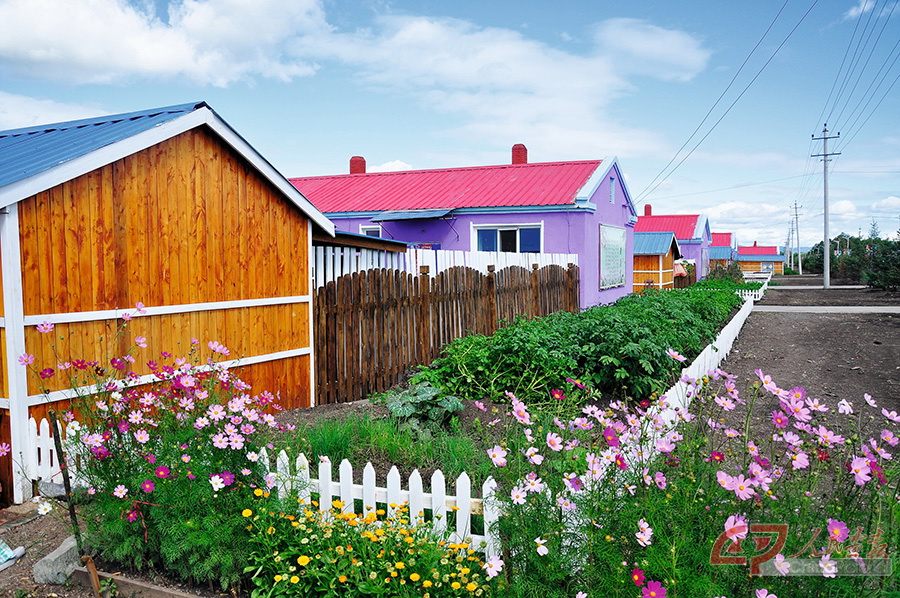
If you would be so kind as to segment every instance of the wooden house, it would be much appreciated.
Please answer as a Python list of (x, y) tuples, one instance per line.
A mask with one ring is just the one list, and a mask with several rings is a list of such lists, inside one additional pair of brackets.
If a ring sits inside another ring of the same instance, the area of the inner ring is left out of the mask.
[[(133, 367), (143, 383), (152, 380), (145, 363), (165, 351), (185, 355), (194, 337), (206, 353), (208, 341), (218, 341), (230, 349), (228, 363), (242, 366), (242, 377), (257, 391), (279, 392), (285, 408), (309, 406), (313, 400), (312, 359), (311, 242), (314, 234), (333, 235), (333, 224), (205, 103), (193, 103), (139, 112), (0, 132), (0, 254), (2, 278), (0, 384), (0, 441), (11, 444), (11, 455), (0, 458), (0, 477), (8, 499), (11, 485), (16, 502), (22, 497), (21, 478), (12, 485), (12, 458), (19, 459), (26, 446), (25, 425), (29, 416), (40, 418), (52, 407), (64, 410), (73, 394), (60, 375), (42, 382), (49, 394), (41, 394), (41, 379), (18, 358), (31, 353), (38, 370), (58, 364), (47, 337), (35, 328), (44, 321), (54, 324), (53, 338), (66, 337), (59, 345), (58, 359), (103, 359), (133, 346), (136, 336), (145, 336), (148, 342)], [(146, 312), (135, 314), (118, 346), (108, 338), (139, 301)]]
[(785, 261), (784, 255), (779, 254), (778, 246), (759, 246), (755, 241), (753, 246), (739, 246), (737, 258), (742, 272), (748, 273), (753, 272), (769, 272), (775, 275), (782, 275)]
[(648, 288), (667, 289), (674, 289), (675, 267), (675, 260), (680, 259), (682, 256), (678, 242), (673, 232), (648, 232), (634, 234), (634, 265), (633, 292), (639, 292)]
[(712, 240), (709, 251), (709, 267), (712, 269), (718, 266), (724, 268), (735, 261), (737, 254), (734, 242), (734, 235), (731, 233), (722, 233), (712, 232)]
[(710, 254), (709, 250), (712, 239), (708, 218), (704, 215), (697, 214), (689, 215), (653, 215), (651, 204), (645, 204), (643, 215), (639, 217), (634, 229), (635, 233), (654, 232), (674, 232), (685, 261), (695, 266), (696, 281), (705, 278), (709, 270)]

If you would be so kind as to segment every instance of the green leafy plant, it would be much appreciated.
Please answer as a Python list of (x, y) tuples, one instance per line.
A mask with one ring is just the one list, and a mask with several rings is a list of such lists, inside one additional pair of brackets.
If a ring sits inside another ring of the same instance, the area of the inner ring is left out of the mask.
[(384, 404), (391, 412), (394, 417), (415, 430), (428, 436), (441, 429), (450, 419), (453, 413), (463, 409), (463, 404), (456, 396), (448, 395), (440, 388), (433, 386), (427, 381), (410, 384), (408, 388), (391, 390), (372, 397), (375, 401)]

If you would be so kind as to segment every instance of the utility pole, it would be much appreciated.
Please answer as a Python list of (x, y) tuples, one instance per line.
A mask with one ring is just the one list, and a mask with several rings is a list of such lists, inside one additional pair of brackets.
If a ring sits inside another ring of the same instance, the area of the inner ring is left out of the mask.
[(823, 153), (814, 155), (811, 157), (823, 157), (823, 163), (824, 219), (824, 239), (823, 248), (824, 252), (823, 259), (823, 287), (827, 290), (830, 286), (830, 260), (831, 254), (829, 228), (829, 208), (828, 185), (828, 164), (830, 156), (837, 155), (841, 153), (828, 153), (828, 140), (831, 139), (839, 138), (840, 133), (834, 136), (828, 136), (827, 122), (823, 127), (822, 137), (817, 138), (813, 135), (812, 140), (823, 140)]
[(803, 207), (796, 204), (796, 199), (793, 206), (794, 212), (794, 228), (796, 236), (796, 249), (798, 264), (798, 270), (800, 275), (804, 274), (803, 273), (802, 268), (802, 256), (800, 248), (799, 221), (799, 217), (798, 208)]
[(793, 223), (789, 219), (789, 227), (788, 234), (785, 245), (785, 251), (788, 262), (788, 267), (793, 269), (793, 255), (791, 249), (791, 242), (793, 230)]

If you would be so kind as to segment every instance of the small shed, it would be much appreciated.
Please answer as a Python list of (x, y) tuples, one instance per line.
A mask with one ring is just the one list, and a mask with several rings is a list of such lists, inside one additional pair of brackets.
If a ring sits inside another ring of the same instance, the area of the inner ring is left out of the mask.
[[(41, 394), (38, 376), (18, 360), (22, 354), (32, 354), (40, 368), (55, 367), (57, 358), (36, 326), (46, 321), (55, 325), (54, 336), (68, 338), (59, 348), (58, 359), (100, 359), (133, 346), (136, 335), (146, 337), (148, 344), (133, 366), (142, 384), (153, 380), (145, 363), (165, 351), (185, 355), (193, 339), (220, 342), (231, 350), (227, 363), (242, 366), (242, 377), (257, 391), (279, 392), (285, 408), (309, 406), (313, 402), (311, 270), (311, 243), (314, 233), (333, 235), (333, 224), (203, 101), (111, 116), (0, 132), (0, 253), (2, 285), (0, 344), (0, 441), (11, 444), (11, 454), (0, 458), (0, 478), (6, 499), (21, 500), (23, 479), (14, 479), (12, 464), (27, 448), (25, 426), (29, 417), (42, 418), (51, 406), (64, 410), (73, 393), (59, 376), (44, 381), (50, 395)], [(145, 305), (145, 313), (135, 315), (118, 347), (104, 341), (139, 301)]]
[(738, 247), (738, 261), (742, 272), (767, 272), (776, 275), (782, 275), (785, 260), (784, 255), (779, 254), (778, 246), (759, 246), (755, 241), (753, 246), (742, 246)]
[(712, 232), (712, 241), (709, 251), (709, 265), (710, 269), (717, 267), (727, 268), (727, 266), (736, 260), (737, 252), (734, 247), (734, 235), (731, 233), (724, 233)]
[(674, 289), (675, 259), (681, 259), (682, 255), (678, 242), (673, 232), (646, 232), (634, 234), (634, 267), (633, 292), (639, 292), (648, 288), (667, 289)]
[(643, 215), (639, 217), (635, 229), (635, 233), (654, 232), (673, 232), (678, 242), (684, 258), (695, 265), (696, 280), (701, 280), (708, 274), (710, 255), (709, 251), (712, 239), (708, 218), (703, 214), (683, 215), (654, 215), (651, 205), (645, 203)]

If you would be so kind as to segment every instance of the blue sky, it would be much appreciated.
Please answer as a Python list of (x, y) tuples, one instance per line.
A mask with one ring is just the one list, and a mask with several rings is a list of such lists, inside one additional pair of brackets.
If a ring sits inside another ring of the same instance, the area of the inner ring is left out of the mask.
[[(533, 162), (618, 157), (633, 199), (653, 205), (654, 213), (705, 213), (716, 231), (736, 231), (740, 243), (785, 243), (793, 201), (801, 205), (800, 232), (803, 246), (822, 239), (822, 163), (808, 154), (821, 152), (820, 136), (824, 121), (842, 137), (828, 149), (843, 152), (831, 162), (831, 232), (867, 233), (873, 218), (885, 236), (900, 229), (900, 6), (895, 0), (769, 0), (754, 2), (583, 1), (547, 2), (272, 0), (78, 0), (0, 0), (0, 129), (205, 100), (286, 176), (344, 173), (351, 155), (365, 155), (371, 171), (507, 163), (513, 143), (525, 143)], [(708, 133), (705, 139), (674, 172), (663, 171), (673, 157), (677, 163)], [(677, 153), (711, 109), (710, 116), (681, 154)]]

